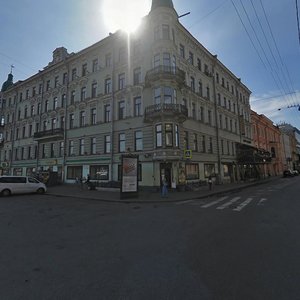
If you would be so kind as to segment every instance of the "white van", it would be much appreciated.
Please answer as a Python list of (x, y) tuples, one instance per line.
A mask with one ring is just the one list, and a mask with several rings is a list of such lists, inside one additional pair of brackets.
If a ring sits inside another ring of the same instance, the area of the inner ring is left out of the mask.
[(41, 194), (45, 193), (47, 189), (44, 183), (42, 183), (36, 179), (32, 177), (24, 176), (0, 176), (0, 194), (3, 196), (8, 196), (12, 194), (33, 193), (37, 193)]

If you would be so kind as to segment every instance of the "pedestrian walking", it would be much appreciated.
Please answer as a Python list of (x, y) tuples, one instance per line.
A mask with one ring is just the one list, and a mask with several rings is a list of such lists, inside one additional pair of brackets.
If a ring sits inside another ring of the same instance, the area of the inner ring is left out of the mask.
[(212, 177), (210, 176), (209, 175), (208, 180), (209, 190), (212, 190)]
[(164, 175), (162, 182), (162, 191), (161, 196), (163, 197), (167, 197), (168, 195), (168, 184), (165, 176)]

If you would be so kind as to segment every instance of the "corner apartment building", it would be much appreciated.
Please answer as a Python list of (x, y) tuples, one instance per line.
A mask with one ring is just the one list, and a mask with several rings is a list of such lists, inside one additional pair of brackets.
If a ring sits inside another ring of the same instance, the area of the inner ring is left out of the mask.
[(211, 175), (221, 182), (239, 180), (241, 171), (247, 163), (236, 158), (238, 149), (247, 149), (251, 143), (250, 107), (249, 102), (250, 91), (244, 84), (180, 24), (178, 16), (171, 0), (153, 0), (150, 13), (145, 17), (138, 31), (128, 37), (126, 33), (119, 31), (77, 53), (69, 53), (63, 46), (53, 51), (53, 60), (41, 71), (26, 80), (17, 82), (2, 92), (3, 141), (0, 147), (2, 174), (27, 174), (50, 170), (57, 173), (64, 182), (73, 182), (75, 178), (90, 175), (92, 179), (107, 181), (118, 181), (120, 177), (121, 154), (139, 154), (139, 186), (160, 186), (161, 176), (166, 175), (169, 185), (196, 180), (204, 180)]

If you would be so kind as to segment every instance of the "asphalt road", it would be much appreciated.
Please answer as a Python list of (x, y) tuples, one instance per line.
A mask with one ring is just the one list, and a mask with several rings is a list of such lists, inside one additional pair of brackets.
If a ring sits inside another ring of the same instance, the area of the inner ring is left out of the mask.
[(300, 299), (300, 219), (300, 177), (289, 178), (247, 189), (237, 193), (204, 199), (160, 204), (132, 204), (106, 203), (81, 199), (74, 199), (44, 195), (23, 195), (0, 199), (0, 299), (176, 299), (264, 299)]

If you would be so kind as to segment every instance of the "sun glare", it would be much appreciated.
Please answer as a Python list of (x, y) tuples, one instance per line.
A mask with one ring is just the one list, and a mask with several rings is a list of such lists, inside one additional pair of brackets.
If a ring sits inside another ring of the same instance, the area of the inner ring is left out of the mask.
[(135, 31), (138, 27), (141, 21), (141, 18), (149, 12), (150, 8), (150, 0), (104, 0), (102, 10), (104, 20), (108, 30), (113, 32), (119, 29), (121, 29), (129, 33)]

